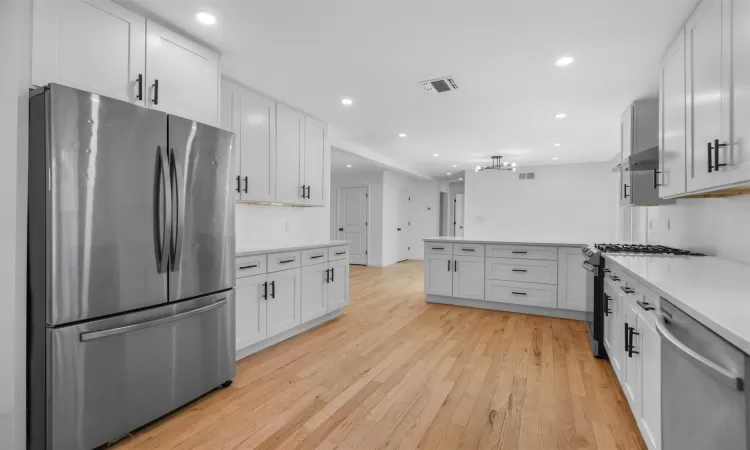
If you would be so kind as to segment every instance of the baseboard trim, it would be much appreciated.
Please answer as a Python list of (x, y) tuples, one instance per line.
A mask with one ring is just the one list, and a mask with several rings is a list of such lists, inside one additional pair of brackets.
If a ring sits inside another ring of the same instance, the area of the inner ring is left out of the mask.
[(307, 322), (267, 339), (243, 348), (236, 350), (236, 362), (251, 355), (281, 342), (290, 338), (308, 331), (343, 315), (343, 307), (333, 311), (311, 321)]
[(547, 308), (532, 306), (528, 306), (488, 301), (468, 299), (435, 295), (426, 295), (426, 301), (430, 303), (435, 303), (475, 308), (535, 315), (575, 320), (585, 320), (585, 312), (560, 309)]

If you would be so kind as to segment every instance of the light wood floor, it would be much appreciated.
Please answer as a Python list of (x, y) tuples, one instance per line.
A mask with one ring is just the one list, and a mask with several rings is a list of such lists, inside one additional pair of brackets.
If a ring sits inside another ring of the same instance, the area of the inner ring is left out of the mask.
[(351, 304), (339, 319), (240, 361), (232, 387), (211, 393), (115, 445), (116, 449), (181, 449), (288, 448), (353, 449), (402, 448), (447, 449), (646, 449), (609, 364), (592, 358), (582, 322), (424, 303), (423, 264), (414, 260), (385, 268), (351, 267)]

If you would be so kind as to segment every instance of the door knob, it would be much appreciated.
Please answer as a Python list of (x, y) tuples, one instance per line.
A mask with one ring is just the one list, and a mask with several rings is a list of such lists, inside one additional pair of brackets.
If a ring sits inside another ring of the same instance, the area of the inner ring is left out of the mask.
[(401, 228), (397, 228), (397, 231), (401, 231)]
[(344, 231), (344, 228), (338, 228), (339, 231)]

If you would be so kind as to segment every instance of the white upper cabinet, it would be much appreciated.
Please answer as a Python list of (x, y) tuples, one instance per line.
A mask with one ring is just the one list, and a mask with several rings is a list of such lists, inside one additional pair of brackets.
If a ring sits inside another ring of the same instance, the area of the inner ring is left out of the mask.
[(660, 111), (660, 150), (659, 157), (661, 173), (657, 175), (657, 183), (659, 187), (659, 196), (662, 198), (686, 193), (685, 169), (686, 165), (686, 97), (685, 70), (685, 35), (684, 30), (679, 34), (663, 59), (661, 66)]
[(277, 114), (276, 127), (276, 158), (277, 170), (276, 185), (277, 201), (281, 203), (304, 204), (307, 196), (307, 190), (304, 181), (304, 140), (305, 118), (303, 113), (279, 102), (276, 110)]
[(242, 191), (244, 187), (244, 181), (241, 174), (241, 166), (242, 136), (240, 132), (242, 91), (239, 87), (232, 83), (224, 81), (222, 84), (221, 99), (221, 109), (220, 116), (221, 120), (220, 127), (234, 133), (234, 145), (236, 150), (233, 152), (232, 171), (231, 175), (232, 185), (232, 191), (236, 201), (242, 200)]
[(34, 0), (33, 5), (32, 84), (38, 86), (56, 83), (96, 93), (105, 96), (136, 103), (143, 104), (145, 89), (145, 72), (146, 56), (145, 51), (146, 19), (108, 0)]
[(306, 204), (320, 206), (324, 205), (327, 197), (325, 190), (326, 168), (326, 159), (328, 143), (327, 129), (327, 125), (309, 117), (305, 117), (304, 148), (304, 175), (306, 190)]
[(149, 20), (146, 28), (147, 34), (146, 57), (148, 62), (147, 73), (147, 106), (190, 119), (213, 125), (219, 125), (219, 93), (220, 87), (219, 54), (215, 51), (191, 41)]
[(687, 122), (692, 125), (692, 133), (688, 133), (687, 176), (687, 191), (696, 191), (716, 186), (717, 181), (714, 172), (714, 157), (717, 152), (713, 146), (726, 144), (729, 138), (729, 87), (723, 75), (725, 62), (722, 51), (722, 37), (724, 25), (723, 0), (704, 0), (686, 25), (687, 67), (686, 77), (688, 89), (688, 113)]
[(631, 104), (621, 116), (621, 158), (624, 159), (630, 156), (632, 152), (633, 136), (633, 116), (634, 112)]
[(720, 166), (719, 175), (723, 183), (731, 184), (747, 182), (750, 178), (750, 3), (746, 0), (733, 0), (732, 5), (732, 14), (730, 20), (732, 51), (732, 78), (733, 82), (732, 91), (733, 98), (732, 137), (731, 145), (720, 150), (718, 162), (727, 166)]

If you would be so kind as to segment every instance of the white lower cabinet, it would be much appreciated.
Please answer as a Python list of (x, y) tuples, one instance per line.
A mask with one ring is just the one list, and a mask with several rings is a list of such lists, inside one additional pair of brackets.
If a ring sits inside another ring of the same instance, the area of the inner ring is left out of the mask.
[(485, 271), (484, 267), (485, 263), (484, 257), (478, 256), (453, 256), (453, 272), (452, 295), (455, 297), (483, 300), (485, 299)]
[(605, 290), (610, 308), (607, 316), (605, 316), (605, 343), (610, 361), (614, 371), (618, 378), (622, 379), (622, 362), (624, 343), (623, 334), (624, 336), (624, 322), (622, 319), (622, 307), (620, 295), (615, 291), (620, 288), (613, 282), (608, 277), (605, 281)]
[(660, 450), (661, 444), (661, 340), (656, 331), (653, 316), (649, 318), (639, 312), (639, 328), (641, 344), (639, 357), (641, 370), (641, 377), (639, 384), (642, 397), (641, 406), (641, 414), (639, 422), (643, 436), (650, 450)]
[(266, 304), (265, 296), (267, 289), (267, 274), (263, 274), (237, 279), (236, 288), (235, 312), (236, 348), (243, 348), (264, 340), (267, 336), (266, 331)]
[(298, 268), (273, 273), (268, 275), (267, 324), (267, 336), (268, 338), (293, 328), (301, 323), (301, 270)]
[(311, 320), (326, 314), (328, 311), (328, 303), (327, 288), (329, 277), (329, 270), (328, 263), (323, 263), (301, 268), (301, 288), (304, 293), (301, 297), (301, 313), (303, 321)]
[(586, 311), (587, 307), (586, 300), (587, 281), (586, 272), (582, 265), (585, 259), (579, 248), (560, 247), (558, 252), (557, 297), (557, 307), (563, 309), (581, 311)]
[(485, 293), (485, 299), (488, 301), (521, 305), (550, 308), (555, 308), (557, 305), (557, 290), (556, 286), (543, 284), (496, 280), (486, 280)]
[(347, 258), (346, 260), (340, 260), (329, 263), (329, 281), (327, 285), (327, 296), (328, 312), (331, 312), (344, 306), (349, 304), (349, 262)]
[(621, 380), (623, 388), (632, 410), (635, 417), (640, 417), (640, 392), (638, 383), (640, 370), (637, 350), (639, 342), (638, 329), (638, 314), (634, 302), (627, 297), (634, 295), (622, 293), (622, 302), (624, 307), (623, 318), (624, 322), (623, 331), (624, 346), (623, 368)]
[(451, 277), (453, 254), (425, 254), (424, 267), (425, 294), (448, 296), (453, 296), (453, 277)]

